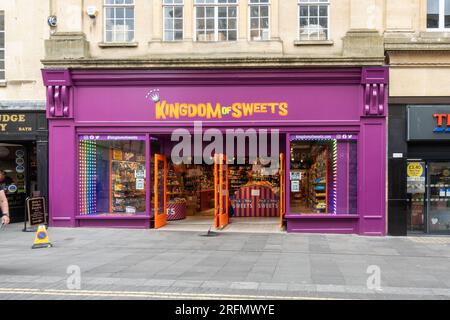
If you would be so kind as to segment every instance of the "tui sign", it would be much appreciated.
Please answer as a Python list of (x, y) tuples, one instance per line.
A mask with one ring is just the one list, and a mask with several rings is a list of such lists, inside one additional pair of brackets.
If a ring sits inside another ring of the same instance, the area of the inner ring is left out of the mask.
[(434, 105), (428, 106), (423, 105), (419, 106), (408, 106), (407, 112), (408, 130), (407, 135), (408, 141), (425, 141), (450, 140), (450, 106), (440, 105)]

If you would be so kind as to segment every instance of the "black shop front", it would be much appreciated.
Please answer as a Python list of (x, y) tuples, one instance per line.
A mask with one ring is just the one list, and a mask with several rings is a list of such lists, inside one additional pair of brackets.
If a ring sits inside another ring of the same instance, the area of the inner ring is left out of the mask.
[(23, 222), (25, 214), (25, 202), (26, 198), (35, 195), (39, 195), (44, 196), (47, 200), (48, 186), (48, 129), (46, 117), (44, 110), (22, 110), (18, 108), (12, 109), (0, 108), (0, 188), (4, 190), (7, 196), (10, 210), (11, 222)]
[(423, 234), (435, 234), (450, 235), (450, 104), (411, 104), (390, 106), (389, 143), (389, 232), (392, 235)]

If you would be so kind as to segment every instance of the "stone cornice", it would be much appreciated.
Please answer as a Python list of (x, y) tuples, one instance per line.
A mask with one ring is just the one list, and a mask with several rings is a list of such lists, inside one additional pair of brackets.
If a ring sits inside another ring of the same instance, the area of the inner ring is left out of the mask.
[(450, 38), (446, 34), (427, 32), (419, 35), (415, 34), (403, 34), (395, 35), (389, 34), (385, 35), (384, 42), (385, 50), (389, 52), (390, 51), (450, 51)]
[(380, 56), (370, 57), (311, 57), (286, 56), (282, 57), (216, 57), (212, 58), (208, 57), (188, 57), (158, 58), (154, 57), (148, 58), (132, 58), (110, 59), (94, 58), (72, 59), (47, 59), (41, 60), (45, 68), (79, 68), (90, 69), (105, 68), (109, 69), (126, 68), (143, 68), (147, 69), (168, 68), (176, 69), (183, 68), (276, 68), (308, 67), (349, 66), (381, 66), (385, 64), (385, 58)]

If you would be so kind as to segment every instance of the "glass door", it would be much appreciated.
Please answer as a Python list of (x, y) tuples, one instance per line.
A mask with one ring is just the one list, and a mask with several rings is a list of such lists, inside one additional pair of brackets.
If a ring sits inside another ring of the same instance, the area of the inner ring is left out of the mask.
[(430, 162), (428, 168), (428, 210), (427, 219), (428, 233), (450, 233), (450, 162)]
[(422, 161), (409, 161), (407, 164), (407, 185), (408, 207), (408, 232), (425, 232), (426, 200), (426, 164)]
[(227, 157), (223, 154), (216, 154), (214, 157), (214, 182), (215, 198), (214, 196), (215, 204), (215, 213), (214, 226), (219, 229), (226, 227), (229, 223), (229, 217), (228, 213), (229, 209), (229, 201), (228, 178), (228, 164)]
[(167, 188), (166, 184), (167, 178), (167, 161), (165, 155), (155, 154), (154, 167), (154, 190), (153, 194), (154, 198), (154, 209), (155, 225), (155, 229), (158, 229), (166, 225), (167, 219), (167, 191), (166, 193)]

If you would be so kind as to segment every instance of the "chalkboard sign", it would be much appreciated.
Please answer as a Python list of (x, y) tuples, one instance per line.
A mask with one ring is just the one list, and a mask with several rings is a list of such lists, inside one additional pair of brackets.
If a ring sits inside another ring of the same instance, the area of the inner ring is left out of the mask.
[(38, 197), (34, 198), (29, 198), (26, 200), (27, 206), (28, 221), (31, 226), (35, 226), (41, 224), (46, 223), (46, 217), (45, 198), (43, 197)]

